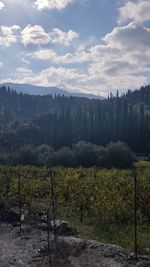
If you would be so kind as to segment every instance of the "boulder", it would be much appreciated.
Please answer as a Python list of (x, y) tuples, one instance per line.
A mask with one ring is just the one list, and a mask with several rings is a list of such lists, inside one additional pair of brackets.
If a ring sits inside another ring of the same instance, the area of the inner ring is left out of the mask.
[(13, 223), (19, 221), (19, 215), (16, 211), (12, 209), (6, 208), (7, 209), (0, 210), (0, 221), (6, 222), (9, 223)]
[[(78, 234), (77, 231), (70, 226), (69, 222), (62, 220), (60, 220), (56, 219), (55, 221), (53, 220), (50, 221), (50, 230), (53, 231), (54, 231), (54, 227), (56, 231), (56, 233), (57, 235), (62, 236), (74, 236)], [(45, 231), (47, 231), (47, 226), (46, 217), (45, 220), (41, 220), (43, 221), (39, 224), (38, 225), (38, 229)]]
[(55, 220), (51, 220), (50, 226), (51, 224), (51, 228), (53, 231), (55, 227), (56, 233), (57, 234), (61, 236), (74, 236), (78, 234), (77, 231), (70, 226), (69, 222), (62, 220), (60, 220), (56, 219), (58, 220), (53, 221)]
[(9, 208), (4, 202), (0, 202), (0, 221), (4, 222), (11, 223), (18, 221), (19, 221), (19, 216), (18, 212), (14, 209), (13, 208)]
[(42, 215), (41, 218), (41, 223), (47, 223), (47, 215)]

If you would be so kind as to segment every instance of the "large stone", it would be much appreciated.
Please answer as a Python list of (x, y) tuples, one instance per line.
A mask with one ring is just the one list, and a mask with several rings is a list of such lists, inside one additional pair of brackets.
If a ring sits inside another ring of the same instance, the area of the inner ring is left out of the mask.
[(7, 209), (0, 210), (0, 221), (7, 222), (7, 223), (11, 223), (19, 221), (19, 215), (16, 211), (12, 209), (6, 208)]
[[(54, 231), (55, 228), (55, 230), (57, 235), (62, 236), (74, 236), (78, 234), (77, 231), (70, 226), (69, 222), (62, 220), (55, 219), (57, 220), (53, 221), (55, 220), (51, 220), (50, 225), (50, 230), (53, 231)], [(44, 222), (47, 220), (41, 220), (43, 221), (39, 224), (38, 225), (38, 229), (45, 231), (47, 231), (47, 222)]]
[(0, 204), (0, 221), (4, 222), (11, 223), (18, 221), (19, 221), (19, 216), (18, 212), (14, 209), (13, 208), (9, 208), (5, 203), (1, 201)]
[(58, 220), (53, 221), (55, 220), (51, 220), (51, 228), (53, 231), (55, 227), (55, 229), (57, 234), (63, 236), (72, 236), (77, 235), (77, 231), (70, 226), (69, 222), (62, 220), (60, 220), (56, 219)]
[(47, 215), (42, 215), (41, 218), (41, 223), (47, 223)]

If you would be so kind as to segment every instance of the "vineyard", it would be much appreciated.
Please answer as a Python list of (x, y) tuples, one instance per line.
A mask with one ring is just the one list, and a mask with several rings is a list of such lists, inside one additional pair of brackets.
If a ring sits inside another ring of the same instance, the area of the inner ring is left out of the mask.
[[(75, 227), (76, 227), (83, 238), (87, 238), (96, 239), (102, 242), (115, 243), (120, 245), (133, 251), (134, 247), (134, 179), (132, 170), (108, 169), (99, 169), (95, 167), (89, 168), (70, 168), (56, 167), (51, 169), (54, 179), (54, 190), (56, 201), (56, 214), (57, 218), (67, 220)], [(28, 222), (37, 224), (39, 214), (46, 214), (49, 206), (51, 195), (51, 186), (49, 170), (45, 167), (40, 168), (32, 166), (21, 167), (23, 166), (11, 167), (0, 165), (0, 202), (10, 203), (13, 208), (19, 209), (19, 196), (21, 201), (21, 209), (22, 213), (28, 214)], [(150, 172), (150, 162), (139, 162), (136, 164), (137, 178), (137, 211), (138, 233), (138, 250), (142, 253), (146, 253), (150, 251)]]

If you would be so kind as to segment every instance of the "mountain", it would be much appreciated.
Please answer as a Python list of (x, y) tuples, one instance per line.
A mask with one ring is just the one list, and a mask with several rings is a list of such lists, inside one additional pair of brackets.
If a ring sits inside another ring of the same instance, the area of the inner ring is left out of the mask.
[(19, 93), (27, 94), (32, 95), (51, 95), (53, 96), (58, 95), (62, 96), (63, 95), (68, 97), (72, 96), (79, 97), (83, 98), (82, 97), (90, 99), (104, 99), (103, 97), (96, 95), (92, 94), (78, 93), (69, 92), (59, 88), (55, 87), (51, 87), (37, 86), (26, 84), (7, 83), (6, 83), (2, 83), (1, 82), (0, 87), (3, 86), (9, 87), (11, 89), (15, 90)]

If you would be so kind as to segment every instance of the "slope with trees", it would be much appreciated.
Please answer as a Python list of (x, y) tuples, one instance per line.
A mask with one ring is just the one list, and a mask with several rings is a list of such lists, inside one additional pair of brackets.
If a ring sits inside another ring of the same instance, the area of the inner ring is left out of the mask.
[(114, 98), (111, 93), (107, 100), (91, 100), (84, 98), (57, 96), (33, 96), (21, 94), (18, 94), (14, 91), (5, 87), (0, 88), (0, 144), (1, 150), (9, 151), (21, 148), (24, 145), (30, 145), (36, 147), (42, 144), (46, 144), (51, 146), (55, 149), (59, 149), (65, 146), (71, 147), (72, 144), (82, 140), (95, 144), (104, 146), (111, 142), (124, 141), (133, 151), (140, 153), (150, 153), (150, 86), (147, 86), (133, 92), (129, 91), (124, 95), (120, 97), (118, 93)]

